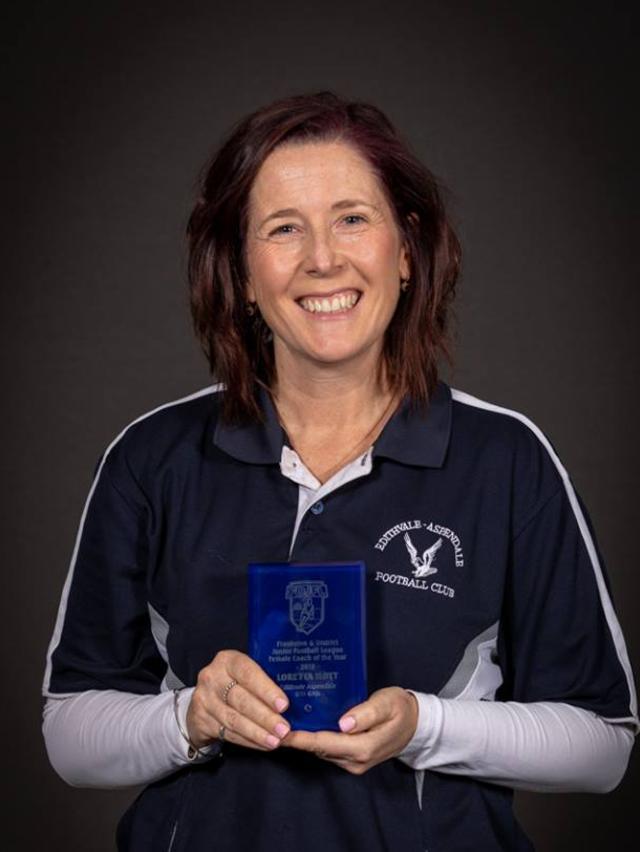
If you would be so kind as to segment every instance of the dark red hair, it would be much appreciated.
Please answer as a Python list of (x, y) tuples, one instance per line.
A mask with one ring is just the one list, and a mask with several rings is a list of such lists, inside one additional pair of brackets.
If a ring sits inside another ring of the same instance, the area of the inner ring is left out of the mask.
[(426, 404), (437, 380), (437, 361), (441, 354), (449, 358), (448, 320), (460, 264), (460, 245), (448, 219), (436, 179), (410, 150), (386, 116), (375, 105), (348, 101), (331, 92), (292, 96), (262, 107), (239, 122), (218, 148), (203, 171), (198, 197), (188, 223), (190, 300), (194, 326), (215, 377), (226, 385), (222, 414), (228, 422), (239, 422), (262, 417), (256, 396), (258, 385), (272, 387), (276, 378), (272, 342), (260, 315), (249, 316), (246, 309), (246, 270), (244, 252), (250, 190), (262, 164), (273, 150), (284, 143), (339, 141), (350, 145), (370, 163), (384, 190), (409, 254), (411, 277), (409, 288), (402, 295), (386, 333), (383, 354), (389, 385), (417, 405)]

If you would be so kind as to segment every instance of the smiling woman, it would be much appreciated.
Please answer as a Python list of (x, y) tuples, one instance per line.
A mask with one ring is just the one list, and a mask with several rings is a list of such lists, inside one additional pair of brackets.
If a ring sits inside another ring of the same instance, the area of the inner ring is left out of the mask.
[[(248, 305), (256, 305), (273, 336), (273, 354), (277, 369), (271, 385), (284, 424), (297, 450), (320, 481), (326, 480), (348, 456), (358, 454), (363, 437), (371, 441), (382, 426), (398, 390), (389, 386), (382, 356), (385, 334), (396, 311), (402, 284), (410, 279), (408, 252), (395, 221), (394, 214), (369, 163), (350, 146), (341, 142), (310, 144), (284, 144), (269, 155), (259, 171), (250, 194), (246, 248)], [(365, 419), (350, 417), (341, 430), (334, 416), (324, 440), (317, 429), (321, 412), (317, 411), (312, 435), (304, 433), (302, 405), (309, 410), (311, 387), (322, 385), (335, 400), (337, 385), (367, 386), (366, 376), (376, 378)], [(267, 211), (288, 201), (295, 206), (272, 213)]]
[[(401, 852), (430, 850), (504, 852), (532, 849), (511, 811), (512, 789), (606, 792), (621, 780), (638, 726), (636, 696), (627, 652), (588, 517), (547, 437), (526, 417), (455, 390), (438, 379), (438, 358), (448, 353), (447, 321), (461, 255), (434, 177), (412, 154), (381, 110), (325, 92), (277, 101), (242, 120), (209, 162), (189, 225), (191, 302), (194, 324), (218, 384), (145, 414), (124, 430), (105, 451), (85, 508), (46, 664), (44, 732), (52, 764), (69, 783), (93, 786), (148, 785), (119, 823), (119, 850), (298, 852)], [(247, 653), (247, 563), (366, 562), (368, 699), (345, 710), (332, 731), (293, 730), (285, 717), (288, 695)]]
[[(400, 293), (400, 281), (409, 278), (408, 252), (395, 223), (393, 213), (368, 162), (346, 144), (338, 143), (283, 145), (271, 154), (262, 166), (251, 191), (246, 249), (248, 273), (247, 296), (250, 303), (257, 303), (264, 320), (271, 329), (280, 385), (284, 372), (321, 368), (330, 365), (341, 371), (348, 367), (374, 373), (381, 362), (384, 334), (394, 315)], [(273, 227), (274, 220), (284, 218), (281, 212), (264, 216), (266, 212), (286, 199), (294, 200), (296, 214), (289, 213), (283, 224)], [(338, 199), (345, 194), (359, 200)]]
[[(254, 380), (275, 388), (275, 353), (292, 357), (293, 350), (269, 323), (262, 310), (275, 319), (299, 320), (288, 301), (320, 319), (353, 305), (353, 317), (313, 331), (318, 323), (296, 326), (323, 361), (340, 360), (339, 339), (342, 335), (345, 360), (360, 347), (398, 396), (408, 395), (416, 404), (424, 404), (437, 383), (437, 359), (448, 354), (448, 318), (459, 270), (460, 250), (433, 174), (413, 155), (383, 112), (370, 104), (344, 102), (327, 92), (273, 103), (240, 122), (210, 160), (189, 226), (192, 305), (195, 325), (214, 373), (229, 387), (223, 405), (230, 422), (261, 416)], [(355, 340), (345, 345), (351, 329)]]

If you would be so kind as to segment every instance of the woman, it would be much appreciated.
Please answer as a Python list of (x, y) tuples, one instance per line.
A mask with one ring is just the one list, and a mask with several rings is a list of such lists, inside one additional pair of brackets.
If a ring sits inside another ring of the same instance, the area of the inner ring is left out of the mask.
[[(512, 789), (607, 791), (623, 777), (638, 719), (629, 661), (584, 510), (547, 438), (525, 417), (454, 391), (437, 379), (437, 357), (447, 351), (447, 318), (459, 267), (459, 247), (432, 176), (410, 153), (378, 109), (321, 93), (290, 98), (259, 110), (239, 124), (210, 162), (189, 224), (191, 297), (195, 327), (220, 384), (143, 415), (114, 440), (101, 460), (82, 520), (51, 646), (45, 679), (45, 735), (52, 764), (69, 783), (96, 786), (150, 783), (118, 826), (119, 849), (180, 850), (523, 850), (532, 848), (511, 813)], [(364, 560), (367, 565), (369, 699), (341, 716), (339, 733), (291, 731), (284, 715), (288, 696), (246, 654), (246, 566), (248, 561)]]

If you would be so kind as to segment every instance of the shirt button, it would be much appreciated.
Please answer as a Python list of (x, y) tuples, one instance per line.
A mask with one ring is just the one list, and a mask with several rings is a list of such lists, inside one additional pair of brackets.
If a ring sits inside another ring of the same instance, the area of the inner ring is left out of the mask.
[(311, 506), (311, 512), (316, 515), (318, 515), (322, 513), (324, 509), (324, 505), (322, 501), (320, 500)]

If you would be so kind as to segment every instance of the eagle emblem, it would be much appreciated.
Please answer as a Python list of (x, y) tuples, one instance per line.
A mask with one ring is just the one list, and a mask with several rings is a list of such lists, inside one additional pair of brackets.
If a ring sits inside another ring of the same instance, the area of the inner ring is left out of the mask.
[(417, 549), (412, 542), (408, 533), (404, 533), (404, 538), (405, 544), (409, 554), (411, 563), (414, 567), (413, 576), (417, 578), (425, 577), (430, 575), (436, 573), (438, 569), (431, 566), (434, 560), (437, 552), (442, 545), (442, 538), (440, 538), (430, 547), (424, 551), (422, 557), (419, 556)]

